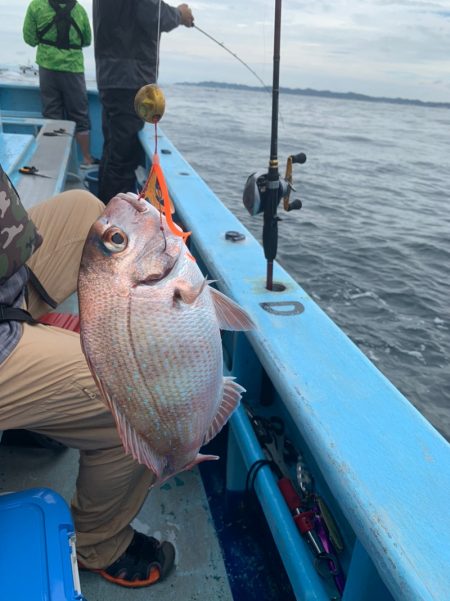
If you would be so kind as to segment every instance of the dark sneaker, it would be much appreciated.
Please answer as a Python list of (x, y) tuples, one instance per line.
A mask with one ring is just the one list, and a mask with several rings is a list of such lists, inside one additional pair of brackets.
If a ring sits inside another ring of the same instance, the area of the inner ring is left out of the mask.
[[(146, 587), (164, 579), (173, 567), (175, 558), (175, 547), (169, 542), (165, 541), (161, 543), (156, 539), (135, 531), (132, 541), (124, 553), (112, 564), (107, 568), (89, 570), (97, 573), (110, 582), (129, 588), (135, 588)], [(80, 569), (86, 569), (83, 565), (79, 563)]]

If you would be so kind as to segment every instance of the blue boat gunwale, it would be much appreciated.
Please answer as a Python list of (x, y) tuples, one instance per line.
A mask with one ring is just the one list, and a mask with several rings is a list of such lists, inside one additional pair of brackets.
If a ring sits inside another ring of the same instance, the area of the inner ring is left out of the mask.
[[(192, 231), (192, 238), (210, 277), (216, 279), (218, 287), (248, 310), (259, 327), (246, 335), (317, 463), (336, 500), (395, 599), (444, 599), (448, 591), (448, 566), (450, 562), (450, 520), (446, 519), (450, 494), (450, 445), (319, 307), (279, 264), (275, 265), (274, 280), (286, 286), (283, 292), (270, 292), (265, 289), (265, 261), (261, 245), (233, 214), (220, 201), (160, 129), (159, 138), (160, 160), (177, 213), (187, 229)], [(305, 310), (298, 315), (280, 316), (264, 312), (260, 303), (275, 301), (300, 302)], [(153, 129), (146, 125), (141, 132), (141, 141), (149, 158), (153, 153)], [(224, 239), (227, 230), (237, 230), (245, 234), (245, 242), (233, 243)], [(434, 519), (422, 529), (419, 516), (433, 515)]]

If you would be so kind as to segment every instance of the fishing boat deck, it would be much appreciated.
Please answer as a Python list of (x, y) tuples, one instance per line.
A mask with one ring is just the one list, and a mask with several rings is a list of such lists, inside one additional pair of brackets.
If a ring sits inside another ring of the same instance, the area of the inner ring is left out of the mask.
[[(203, 599), (222, 601), (233, 600), (219, 544), (209, 510), (207, 498), (198, 469), (181, 474), (150, 494), (132, 525), (145, 534), (161, 537), (173, 543), (177, 551), (176, 568), (163, 583), (157, 583), (153, 588), (130, 591), (107, 582), (96, 574), (80, 571), (81, 589), (87, 601), (138, 601), (157, 597), (159, 601), (174, 601), (181, 599), (192, 601)], [(73, 494), (78, 466), (78, 452), (72, 449), (56, 450), (17, 446), (0, 446), (0, 492), (17, 491), (36, 486), (45, 486), (59, 492), (69, 504)]]

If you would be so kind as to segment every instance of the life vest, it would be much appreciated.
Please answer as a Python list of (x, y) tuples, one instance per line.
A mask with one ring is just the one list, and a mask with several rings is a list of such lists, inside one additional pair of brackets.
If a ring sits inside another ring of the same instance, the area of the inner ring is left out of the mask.
[[(48, 0), (49, 5), (53, 8), (55, 14), (51, 21), (41, 29), (37, 31), (37, 36), (40, 44), (50, 45), (62, 49), (75, 49), (80, 50), (83, 46), (83, 36), (80, 28), (71, 15), (72, 10), (77, 4), (77, 0)], [(53, 26), (56, 26), (57, 34), (56, 40), (49, 40), (44, 37)], [(71, 27), (75, 28), (80, 40), (78, 43), (70, 43), (70, 31)]]

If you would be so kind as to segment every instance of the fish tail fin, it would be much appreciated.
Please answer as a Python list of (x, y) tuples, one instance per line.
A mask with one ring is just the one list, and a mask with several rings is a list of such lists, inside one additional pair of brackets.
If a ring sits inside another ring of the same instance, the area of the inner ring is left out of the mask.
[(183, 468), (183, 471), (192, 469), (192, 468), (201, 463), (207, 461), (214, 460), (214, 461), (219, 459), (219, 457), (215, 455), (205, 455), (198, 453), (194, 460)]
[(228, 420), (239, 405), (242, 394), (246, 390), (233, 380), (235, 379), (231, 377), (224, 377), (224, 388), (223, 397), (217, 412), (204, 438), (203, 444), (206, 444), (219, 433)]
[(198, 453), (194, 459), (190, 462), (181, 468), (171, 469), (173, 470), (167, 470), (162, 476), (157, 478), (150, 487), (152, 488), (157, 485), (160, 486), (169, 480), (177, 474), (187, 471), (192, 469), (200, 463), (207, 461), (214, 460), (218, 460), (220, 456), (212, 455), (205, 455)]

